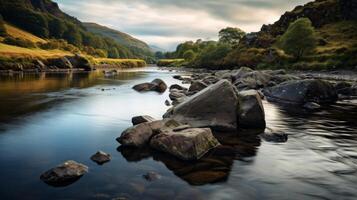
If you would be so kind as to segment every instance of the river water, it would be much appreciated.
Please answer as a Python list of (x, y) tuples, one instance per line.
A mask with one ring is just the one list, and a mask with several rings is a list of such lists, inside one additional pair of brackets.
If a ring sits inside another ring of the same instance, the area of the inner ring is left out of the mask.
[[(133, 85), (159, 78), (163, 79), (168, 85), (179, 82), (171, 77), (176, 72), (160, 71), (153, 67), (138, 70), (122, 71), (116, 77), (105, 77), (101, 72), (65, 74), (36, 74), (0, 76), (0, 199), (115, 199), (120, 197), (130, 199), (273, 199), (357, 199), (357, 102), (341, 102), (314, 113), (298, 109), (281, 107), (277, 105), (264, 102), (268, 127), (285, 132), (289, 137), (286, 143), (270, 143), (262, 140), (258, 137), (248, 137), (238, 133), (216, 133), (217, 138), (225, 145), (212, 151), (199, 162), (183, 162), (165, 154), (148, 149), (135, 149), (121, 148), (115, 140), (125, 128), (131, 126), (131, 117), (144, 114), (159, 118), (168, 109), (163, 102), (168, 98), (168, 93), (158, 94), (153, 92), (145, 93), (138, 93), (131, 89)], [(39, 177), (41, 173), (67, 160), (74, 160), (89, 166), (89, 172), (76, 182), (66, 187), (52, 187), (42, 182)], [(112, 155), (112, 161), (101, 166), (93, 162), (88, 158), (98, 150), (102, 150)], [(142, 177), (149, 172), (159, 173), (160, 179), (149, 181)]]

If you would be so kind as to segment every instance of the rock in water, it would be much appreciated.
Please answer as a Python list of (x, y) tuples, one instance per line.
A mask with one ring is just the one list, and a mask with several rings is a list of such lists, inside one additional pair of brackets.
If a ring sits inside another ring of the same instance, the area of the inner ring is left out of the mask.
[(47, 171), (40, 176), (41, 180), (50, 185), (60, 187), (69, 185), (75, 182), (87, 172), (88, 172), (88, 167), (84, 165), (71, 160), (69, 160), (58, 166)]
[(264, 140), (268, 142), (280, 143), (284, 143), (287, 142), (288, 139), (288, 135), (285, 133), (280, 131), (276, 131), (270, 128), (267, 128), (264, 133), (259, 136)]
[(166, 91), (167, 87), (166, 83), (162, 80), (160, 79), (156, 79), (154, 80), (150, 83), (154, 84), (154, 91), (156, 91), (162, 93)]
[(322, 107), (318, 104), (313, 102), (310, 102), (306, 103), (302, 106), (305, 108), (309, 110), (316, 110), (321, 108)]
[(236, 130), (237, 126), (237, 116), (238, 95), (233, 85), (229, 81), (225, 80), (222, 80), (217, 83), (209, 86), (203, 90), (187, 99), (183, 102), (176, 106), (170, 114), (173, 119), (184, 124), (188, 124), (192, 126), (197, 128), (202, 127), (210, 127), (217, 130)]
[(97, 153), (91, 156), (91, 160), (101, 165), (105, 163), (110, 161), (111, 159), (111, 155), (101, 151), (98, 151)]
[(321, 80), (313, 80), (311, 79), (309, 80), (289, 81), (273, 87), (265, 89), (264, 92), (265, 95), (269, 101), (273, 101), (281, 103), (293, 104), (297, 104), (302, 105), (308, 102), (313, 102), (321, 104), (328, 103), (332, 103), (336, 102), (338, 97), (336, 91), (331, 83)]
[(166, 120), (161, 120), (157, 121), (149, 122), (142, 123), (129, 128), (122, 132), (121, 136), (116, 139), (118, 142), (124, 146), (141, 147), (149, 143), (149, 141), (153, 135), (158, 134), (162, 131), (166, 129), (174, 128), (179, 126), (182, 125), (174, 120), (168, 119), (164, 119)]
[(263, 130), (266, 126), (264, 109), (261, 98), (259, 94), (256, 90), (247, 90), (249, 91), (244, 91), (239, 93), (239, 109), (238, 107), (239, 112), (238, 119), (239, 127), (246, 128), (252, 128), (256, 129), (263, 128)]
[(139, 147), (144, 145), (148, 143), (150, 138), (154, 135), (153, 131), (149, 124), (150, 123), (142, 123), (137, 125), (136, 125), (127, 129), (122, 133), (120, 137), (117, 138), (117, 141), (124, 146), (130, 146)]
[(136, 116), (132, 118), (132, 124), (135, 125), (136, 125), (147, 122), (152, 122), (156, 120), (152, 117), (147, 115), (142, 115), (144, 116)]
[(155, 91), (161, 93), (165, 92), (167, 88), (167, 86), (164, 81), (163, 81), (160, 79), (156, 79), (149, 83), (145, 83), (139, 84), (134, 86), (133, 89), (140, 92), (149, 91)]
[(167, 130), (160, 134), (156, 135), (151, 139), (150, 144), (151, 147), (164, 152), (168, 153), (177, 157), (184, 160), (195, 160), (199, 159), (206, 153), (211, 149), (217, 147), (219, 143), (212, 133), (209, 128), (189, 128), (191, 129), (186, 129), (175, 132), (171, 130)]
[(205, 82), (200, 81), (196, 81), (192, 82), (192, 83), (189, 88), (189, 92), (198, 92), (202, 90), (207, 87), (207, 84), (203, 83)]
[(143, 178), (150, 182), (155, 181), (161, 179), (161, 175), (156, 172), (148, 172), (147, 174), (143, 175)]

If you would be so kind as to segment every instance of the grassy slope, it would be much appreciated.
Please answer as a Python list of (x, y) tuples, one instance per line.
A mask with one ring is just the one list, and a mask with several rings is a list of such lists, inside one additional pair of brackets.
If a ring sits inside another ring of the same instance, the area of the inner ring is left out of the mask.
[[(38, 48), (26, 48), (10, 45), (5, 44), (0, 42), (0, 58), (11, 59), (21, 58), (32, 59), (41, 59), (56, 58), (66, 56), (70, 56), (74, 54), (68, 51), (58, 50), (45, 50)], [(94, 58), (90, 56), (85, 56), (94, 64), (98, 65), (105, 64), (110, 65), (114, 65), (118, 67), (142, 67), (146, 65), (145, 61), (138, 59), (118, 59), (98, 58)], [(29, 40), (36, 43), (40, 42), (43, 43), (47, 42), (46, 40), (38, 37), (32, 34), (22, 30), (10, 24), (6, 24), (7, 34), (15, 38), (19, 38)]]
[(149, 46), (144, 42), (133, 37), (125, 33), (115, 30), (111, 29), (107, 27), (103, 26), (93, 23), (83, 23), (87, 29), (91, 32), (105, 36), (109, 37), (115, 40), (119, 43), (129, 48), (134, 47), (149, 52), (151, 51)]
[(26, 39), (31, 41), (35, 43), (39, 42), (44, 43), (47, 41), (34, 35), (9, 24), (5, 24), (5, 26), (7, 33), (8, 34), (13, 37), (16, 38)]

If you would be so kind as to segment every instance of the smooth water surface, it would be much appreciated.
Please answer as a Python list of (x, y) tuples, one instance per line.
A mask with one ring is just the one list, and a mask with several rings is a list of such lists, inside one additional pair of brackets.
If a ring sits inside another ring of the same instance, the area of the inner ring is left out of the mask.
[[(24, 75), (0, 76), (0, 199), (114, 199), (120, 197), (131, 199), (281, 199), (357, 199), (357, 102), (341, 102), (314, 113), (301, 110), (287, 109), (270, 103), (264, 102), (268, 127), (288, 133), (290, 139), (285, 143), (271, 143), (263, 141), (258, 137), (237, 136), (237, 133), (227, 134), (215, 134), (223, 145), (212, 151), (199, 162), (183, 162), (163, 153), (157, 152), (150, 149), (135, 149), (121, 148), (115, 140), (123, 130), (131, 126), (131, 116), (147, 114), (159, 119), (168, 108), (164, 103), (169, 93), (159, 94), (154, 92), (138, 93), (130, 88), (135, 84), (161, 78), (169, 85), (179, 82), (171, 77), (176, 72), (160, 71), (155, 68), (147, 68), (139, 70), (121, 71), (116, 77), (105, 77), (100, 71), (89, 73)], [(67, 160), (74, 160), (89, 166), (89, 172), (76, 182), (66, 187), (52, 187), (42, 182), (39, 177), (41, 173)], [(100, 149), (112, 155), (112, 161), (101, 166), (91, 161), (89, 157)], [(147, 182), (142, 176), (149, 172), (160, 173), (161, 179)]]

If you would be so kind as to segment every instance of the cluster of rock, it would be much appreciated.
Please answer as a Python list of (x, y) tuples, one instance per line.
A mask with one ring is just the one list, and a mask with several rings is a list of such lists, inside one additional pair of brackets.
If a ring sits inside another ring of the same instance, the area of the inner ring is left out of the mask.
[[(173, 93), (172, 97), (180, 97), (180, 99), (184, 99), (192, 95), (214, 83), (218, 82), (220, 80), (226, 80), (233, 84), (238, 91), (238, 93), (249, 90), (256, 90), (262, 98), (267, 98), (267, 100), (280, 103), (287, 104), (301, 105), (303, 107), (309, 107), (308, 105), (325, 104), (335, 103), (337, 100), (350, 99), (357, 96), (357, 82), (353, 81), (333, 80), (326, 80), (313, 76), (309, 76), (305, 74), (289, 74), (284, 70), (268, 70), (256, 71), (245, 67), (236, 70), (202, 71), (194, 73), (190, 78), (191, 86), (189, 90), (169, 90)], [(175, 106), (176, 99), (172, 99)], [(175, 78), (180, 80), (176, 75)]]
[[(40, 179), (49, 185), (56, 187), (62, 187), (67, 186), (73, 183), (81, 178), (84, 174), (88, 172), (89, 168), (85, 165), (72, 160), (69, 160), (43, 173), (40, 177)], [(111, 160), (111, 155), (102, 151), (98, 151), (98, 152), (91, 156), (90, 159), (94, 162), (95, 162), (99, 165), (101, 165)]]
[(75, 55), (73, 56), (67, 56), (55, 58), (51, 58), (43, 60), (37, 60), (39, 59), (34, 60), (31, 62), (20, 63), (7, 61), (1, 61), (0, 64), (0, 70), (10, 70), (15, 71), (34, 72), (51, 71), (74, 70), (82, 70), (91, 71), (93, 68), (91, 64), (85, 57), (79, 55)]
[(155, 120), (148, 116), (133, 117), (132, 121), (134, 126), (127, 129), (117, 139), (118, 142), (127, 147), (140, 147), (149, 146), (154, 149), (167, 153), (183, 160), (198, 160), (210, 150), (220, 145), (212, 131), (235, 131), (239, 128), (264, 129), (266, 124), (264, 110), (261, 98), (258, 92), (254, 90), (239, 93), (232, 83), (226, 79), (220, 80), (213, 76), (211, 77), (205, 77), (203, 81), (192, 81), (192, 85), (188, 89), (178, 85), (171, 85), (169, 98), (173, 101), (173, 106), (164, 116), (164, 120)]
[[(220, 145), (211, 132), (230, 132), (239, 129), (259, 129), (264, 130), (266, 126), (264, 108), (261, 100), (265, 98), (269, 101), (291, 105), (312, 110), (321, 108), (321, 105), (330, 104), (335, 102), (343, 97), (357, 95), (356, 84), (341, 82), (333, 82), (296, 75), (287, 74), (285, 70), (270, 70), (256, 71), (245, 67), (235, 70), (213, 71), (201, 71), (186, 78), (175, 74), (174, 78), (180, 80), (184, 83), (191, 83), (190, 87), (186, 88), (177, 84), (171, 85), (169, 89), (169, 97), (172, 102), (172, 106), (163, 116), (164, 120), (157, 121), (147, 116), (143, 117), (139, 124), (124, 131), (117, 140), (124, 146), (140, 147), (148, 145), (152, 148), (171, 154), (181, 159), (188, 160), (198, 159), (211, 149)], [(283, 142), (287, 141), (287, 135), (268, 128), (260, 137), (266, 141)], [(166, 101), (166, 105), (170, 105), (170, 101)]]

